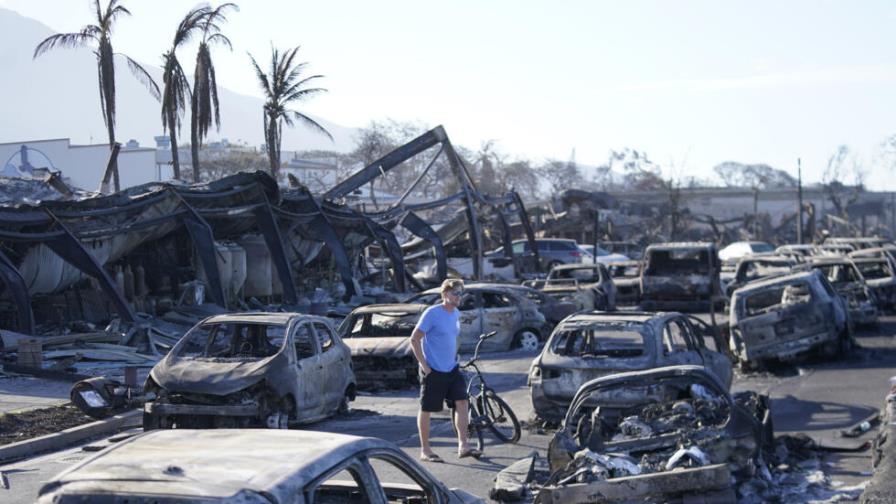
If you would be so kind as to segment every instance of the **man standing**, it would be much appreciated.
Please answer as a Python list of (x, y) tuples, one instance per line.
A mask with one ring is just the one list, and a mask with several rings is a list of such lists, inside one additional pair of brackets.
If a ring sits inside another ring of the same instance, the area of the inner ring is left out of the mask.
[(457, 358), (457, 339), (460, 331), (459, 312), (458, 308), (463, 294), (463, 281), (459, 279), (446, 279), (441, 286), (441, 302), (426, 309), (421, 316), (411, 336), (413, 352), (419, 363), (421, 379), (420, 410), (418, 414), (418, 427), (421, 443), (421, 460), (431, 462), (442, 462), (441, 458), (432, 451), (429, 438), (431, 413), (442, 411), (442, 404), (446, 401), (453, 401), (456, 410), (455, 423), (458, 441), (458, 454), (459, 458), (470, 457), (478, 457), (482, 454), (476, 449), (469, 446), (467, 436), (469, 413), (469, 406), (465, 380), (458, 367)]

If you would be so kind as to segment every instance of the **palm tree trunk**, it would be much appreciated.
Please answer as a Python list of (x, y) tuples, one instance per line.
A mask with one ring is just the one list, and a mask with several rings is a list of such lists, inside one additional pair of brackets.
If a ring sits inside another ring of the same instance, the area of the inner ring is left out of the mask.
[(173, 175), (175, 179), (180, 180), (181, 176), (179, 162), (179, 153), (177, 144), (176, 125), (176, 117), (174, 111), (168, 111), (169, 120), (168, 118), (170, 143), (172, 152), (172, 161)]
[(200, 168), (199, 153), (199, 145), (200, 141), (198, 137), (198, 103), (195, 97), (196, 95), (194, 91), (194, 97), (191, 101), (191, 151), (193, 175), (193, 182), (197, 184), (200, 180), (199, 175)]
[(276, 122), (272, 120), (266, 113), (264, 116), (264, 126), (265, 138), (269, 161), (271, 175), (276, 181), (278, 174), (278, 169), (279, 157), (276, 151)]

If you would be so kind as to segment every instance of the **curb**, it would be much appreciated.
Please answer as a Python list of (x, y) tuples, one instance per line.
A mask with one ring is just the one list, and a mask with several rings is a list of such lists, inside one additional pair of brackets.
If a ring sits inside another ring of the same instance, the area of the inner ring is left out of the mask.
[(5, 445), (0, 447), (0, 464), (8, 463), (15, 460), (29, 457), (41, 452), (55, 451), (70, 445), (87, 439), (112, 433), (126, 427), (134, 427), (142, 424), (142, 410), (135, 410), (116, 415), (109, 418), (70, 428), (59, 432)]

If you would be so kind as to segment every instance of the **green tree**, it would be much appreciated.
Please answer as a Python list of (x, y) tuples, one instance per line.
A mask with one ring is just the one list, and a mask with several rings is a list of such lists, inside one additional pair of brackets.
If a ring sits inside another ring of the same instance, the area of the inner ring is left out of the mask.
[(282, 53), (272, 46), (269, 72), (265, 73), (251, 54), (249, 55), (260, 86), (265, 96), (263, 111), (265, 141), (272, 175), (277, 180), (279, 175), (282, 128), (284, 123), (290, 127), (294, 125), (294, 121), (298, 121), (325, 135), (332, 140), (332, 136), (325, 128), (303, 113), (287, 108), (290, 104), (300, 102), (327, 90), (317, 87), (308, 87), (311, 82), (323, 77), (322, 75), (302, 76), (309, 64), (305, 62), (293, 63), (300, 46)]
[[(115, 93), (115, 74), (114, 55), (119, 54), (125, 58), (129, 68), (136, 78), (147, 87), (150, 92), (156, 99), (161, 98), (158, 87), (146, 70), (130, 57), (113, 51), (111, 37), (116, 19), (123, 15), (130, 15), (129, 11), (116, 0), (109, 0), (105, 10), (101, 9), (99, 0), (94, 0), (96, 23), (84, 26), (79, 32), (54, 34), (41, 41), (34, 50), (33, 59), (55, 48), (68, 48), (91, 47), (97, 61), (99, 91), (103, 118), (108, 134), (110, 149), (116, 144), (115, 129), (116, 110)], [(113, 162), (103, 177), (103, 183), (107, 185), (111, 177), (114, 182), (115, 191), (120, 190), (120, 185), (117, 162)]]
[(179, 24), (176, 31), (171, 48), (163, 54), (163, 84), (161, 113), (163, 129), (169, 132), (172, 154), (172, 163), (175, 180), (181, 178), (177, 137), (181, 126), (181, 118), (188, 102), (191, 98), (191, 94), (189, 82), (176, 54), (177, 49), (189, 41), (196, 32), (204, 29), (205, 19), (212, 10), (207, 6), (199, 6), (189, 11)]
[(200, 182), (200, 165), (199, 152), (202, 140), (206, 137), (210, 127), (214, 123), (216, 128), (220, 128), (220, 118), (215, 69), (211, 58), (210, 45), (217, 43), (232, 49), (231, 40), (221, 33), (220, 23), (226, 22), (226, 10), (238, 10), (238, 6), (233, 3), (224, 3), (214, 9), (210, 9), (203, 18), (202, 27), (202, 35), (197, 52), (191, 101), (191, 151), (193, 175), (194, 182)]

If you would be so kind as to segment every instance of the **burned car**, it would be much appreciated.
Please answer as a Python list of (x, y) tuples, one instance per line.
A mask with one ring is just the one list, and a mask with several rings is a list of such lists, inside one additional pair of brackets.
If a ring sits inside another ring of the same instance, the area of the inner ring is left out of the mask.
[(598, 263), (588, 264), (568, 264), (553, 266), (545, 280), (536, 280), (525, 282), (524, 285), (536, 288), (564, 303), (573, 303), (578, 310), (616, 310), (616, 289), (606, 265)]
[(755, 367), (767, 360), (788, 360), (817, 348), (829, 355), (833, 355), (851, 345), (851, 325), (846, 304), (820, 271), (806, 271), (750, 283), (734, 292), (731, 301), (729, 322), (730, 326), (730, 347), (743, 368)]
[(265, 426), (269, 428), (286, 428), (292, 425), (320, 420), (348, 407), (348, 402), (354, 399), (356, 387), (349, 348), (333, 330), (328, 319), (296, 313), (241, 313), (211, 316), (189, 330), (161, 361), (151, 370), (144, 387), (147, 396), (156, 398), (144, 405), (144, 430), (163, 428), (220, 428)]
[(841, 256), (836, 257), (826, 256), (814, 257), (805, 263), (799, 265), (798, 269), (803, 270), (816, 269), (822, 271), (825, 276), (840, 296), (847, 304), (851, 321), (858, 325), (867, 325), (876, 324), (879, 315), (877, 301), (874, 294), (866, 283), (862, 273), (851, 259)]
[(622, 261), (606, 265), (616, 289), (616, 305), (636, 305), (640, 303), (640, 285), (641, 263), (638, 261)]
[(645, 252), (644, 267), (641, 273), (641, 307), (645, 310), (667, 309), (672, 310), (701, 310), (709, 307), (721, 297), (720, 274), (721, 266), (714, 243), (694, 242), (666, 243), (650, 245)]
[(302, 431), (226, 430), (169, 430), (144, 433), (119, 442), (55, 476), (40, 488), (38, 503), (83, 502), (185, 503), (231, 502), (268, 504), (275, 503), (382, 502), (428, 502), (444, 504), (480, 503), (484, 501), (462, 490), (448, 488), (395, 445), (382, 439), (323, 432)]
[(359, 388), (375, 388), (403, 386), (417, 382), (418, 363), (413, 353), (410, 337), (422, 312), (429, 306), (422, 304), (374, 304), (360, 307), (352, 311), (350, 315), (344, 319), (337, 330), (341, 338), (350, 348), (356, 378)]
[(535, 416), (548, 421), (556, 421), (561, 419), (577, 390), (585, 383), (595, 378), (624, 371), (641, 370), (680, 364), (704, 365), (727, 387), (731, 385), (732, 365), (728, 357), (719, 351), (720, 343), (714, 334), (708, 334), (708, 326), (681, 313), (603, 312), (583, 312), (570, 316), (557, 326), (539, 356), (534, 359), (530, 367), (528, 381)]
[(494, 288), (501, 289), (505, 289), (517, 294), (535, 303), (551, 327), (555, 325), (565, 318), (578, 310), (576, 303), (572, 301), (564, 301), (551, 296), (540, 290), (528, 286), (513, 284), (487, 284)]
[(578, 390), (560, 428), (549, 443), (548, 454), (551, 476), (536, 500), (543, 503), (625, 502), (692, 502), (735, 502), (732, 479), (746, 479), (754, 475), (760, 456), (773, 444), (773, 430), (767, 397), (749, 391), (731, 395), (714, 374), (703, 367), (682, 365), (635, 372), (621, 373), (592, 380)]
[(750, 282), (768, 277), (786, 274), (790, 273), (792, 269), (798, 262), (791, 257), (780, 255), (755, 255), (742, 258), (738, 261), (731, 279), (725, 286), (726, 297), (730, 298), (732, 293), (737, 289)]
[(851, 258), (862, 275), (867, 285), (874, 295), (880, 309), (893, 311), (896, 307), (896, 270), (894, 261), (887, 256), (856, 256)]
[[(532, 351), (537, 350), (548, 331), (548, 325), (544, 316), (534, 302), (500, 284), (474, 284), (466, 284), (459, 308), (461, 324), (459, 342), (461, 351), (471, 352), (479, 341), (479, 335), (497, 330), (496, 336), (488, 339), (481, 347), (481, 351), (502, 351), (514, 348), (520, 348)], [(438, 287), (423, 292), (409, 298), (406, 302), (432, 305), (441, 302), (441, 294)]]

